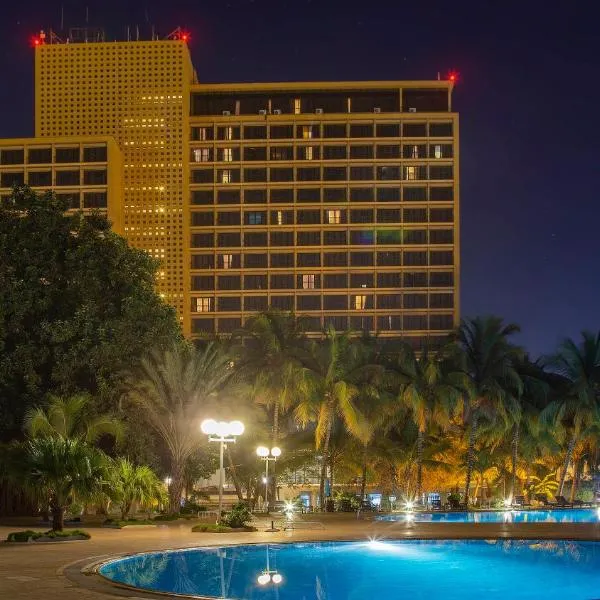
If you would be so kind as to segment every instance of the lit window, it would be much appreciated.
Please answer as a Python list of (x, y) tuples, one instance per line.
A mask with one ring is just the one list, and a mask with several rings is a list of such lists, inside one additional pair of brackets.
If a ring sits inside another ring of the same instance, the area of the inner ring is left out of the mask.
[(305, 289), (314, 289), (315, 287), (315, 275), (313, 274), (304, 274), (306, 275), (302, 275), (302, 288)]
[(202, 141), (206, 141), (208, 138), (208, 130), (206, 127), (202, 127), (198, 129), (198, 139)]
[(233, 127), (225, 127), (224, 134), (224, 139), (227, 140), (232, 140), (233, 138)]
[(207, 297), (196, 298), (196, 312), (210, 312), (212, 309), (212, 305), (211, 298)]
[(282, 225), (283, 223), (283, 211), (279, 210), (278, 212), (277, 210), (277, 223), (278, 225)]
[(197, 162), (209, 162), (210, 158), (210, 149), (208, 148), (202, 148), (198, 149), (194, 149), (194, 161)]
[(418, 158), (419, 158), (419, 148), (417, 145), (413, 145), (411, 151), (411, 158), (415, 159)]
[(224, 183), (231, 183), (231, 181), (232, 175), (231, 170), (224, 170), (222, 171), (221, 182)]
[(341, 222), (341, 210), (337, 209), (331, 209), (327, 210), (327, 223), (332, 224), (340, 224)]
[(302, 135), (303, 139), (312, 139), (312, 126), (310, 125), (304, 125), (302, 128)]
[(233, 157), (232, 148), (224, 148), (223, 151), (223, 161), (227, 162), (231, 162), (233, 160), (232, 155)]
[(434, 157), (437, 158), (442, 158), (442, 149), (441, 145), (435, 145), (434, 148)]
[(223, 269), (230, 269), (232, 266), (232, 260), (233, 256), (230, 254), (224, 254), (222, 255), (223, 265)]
[(366, 299), (367, 299), (366, 295), (356, 295), (355, 297), (354, 295), (354, 300), (353, 305), (355, 310), (364, 310), (366, 307)]
[(305, 149), (305, 159), (308, 160), (313, 160), (313, 147), (311, 146), (307, 146)]
[(406, 180), (416, 180), (417, 178), (417, 174), (416, 167), (414, 166), (407, 166), (406, 169)]
[(251, 225), (258, 225), (263, 224), (263, 214), (259, 212), (250, 212), (248, 215), (248, 223)]
[(300, 114), (301, 112), (301, 102), (300, 98), (295, 98), (294, 101), (294, 114)]

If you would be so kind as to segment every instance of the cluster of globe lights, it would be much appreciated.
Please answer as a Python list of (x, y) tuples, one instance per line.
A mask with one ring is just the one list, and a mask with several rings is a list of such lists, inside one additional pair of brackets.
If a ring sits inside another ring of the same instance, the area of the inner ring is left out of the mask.
[(213, 419), (207, 419), (201, 422), (201, 428), (202, 432), (208, 435), (215, 435), (219, 437), (224, 438), (231, 436), (238, 436), (243, 434), (245, 429), (244, 424), (240, 421), (235, 420), (230, 422), (222, 421), (217, 421)]
[(270, 449), (264, 446), (259, 446), (256, 451), (257, 455), (262, 458), (268, 457), (269, 455), (276, 458), (280, 456), (282, 452), (279, 447), (274, 447)]
[(283, 579), (282, 575), (278, 573), (271, 573), (265, 572), (257, 577), (257, 582), (261, 585), (265, 585), (271, 582), (275, 584), (280, 584)]

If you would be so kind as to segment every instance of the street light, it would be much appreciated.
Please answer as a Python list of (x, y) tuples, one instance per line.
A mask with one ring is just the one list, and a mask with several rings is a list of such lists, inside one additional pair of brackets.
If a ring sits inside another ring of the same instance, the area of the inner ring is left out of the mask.
[(269, 512), (268, 496), (269, 474), (269, 461), (276, 461), (281, 454), (281, 449), (276, 446), (270, 449), (264, 446), (259, 446), (256, 451), (257, 454), (261, 459), (265, 461), (265, 477), (262, 479), (265, 484), (265, 501), (267, 512)]
[(212, 419), (207, 419), (201, 422), (201, 431), (205, 434), (209, 436), (209, 442), (218, 442), (220, 446), (219, 487), (219, 503), (217, 523), (220, 521), (222, 511), (223, 491), (223, 484), (224, 476), (223, 461), (224, 443), (235, 443), (235, 437), (243, 434), (245, 428), (242, 422), (236, 420), (230, 422), (220, 421), (218, 422)]

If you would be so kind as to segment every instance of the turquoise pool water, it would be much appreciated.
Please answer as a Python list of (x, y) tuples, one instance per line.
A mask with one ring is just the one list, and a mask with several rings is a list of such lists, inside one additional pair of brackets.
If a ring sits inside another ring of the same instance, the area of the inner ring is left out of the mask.
[(586, 522), (600, 522), (600, 509), (587, 509), (527, 510), (492, 511), (466, 512), (413, 512), (407, 518), (407, 513), (402, 513), (377, 516), (376, 520), (387, 521), (404, 521), (411, 520), (415, 522), (471, 522), (475, 523), (532, 522), (548, 522), (563, 523)]
[(106, 578), (143, 589), (178, 594), (252, 600), (369, 600), (377, 598), (420, 600), (598, 600), (600, 596), (600, 544), (591, 542), (502, 540), (498, 541), (412, 541), (342, 542), (246, 545), (217, 548), (202, 548), (171, 551), (126, 557), (103, 565), (99, 572)]

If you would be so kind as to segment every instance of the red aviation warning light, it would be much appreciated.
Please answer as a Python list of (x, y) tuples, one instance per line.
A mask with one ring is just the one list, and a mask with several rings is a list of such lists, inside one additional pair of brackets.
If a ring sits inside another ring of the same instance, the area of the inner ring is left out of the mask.
[(453, 70), (448, 72), (447, 79), (452, 83), (457, 83), (459, 80), (459, 73)]
[(181, 32), (180, 37), (180, 38), (182, 41), (187, 43), (189, 39), (190, 36), (189, 33), (184, 31), (185, 32)]

